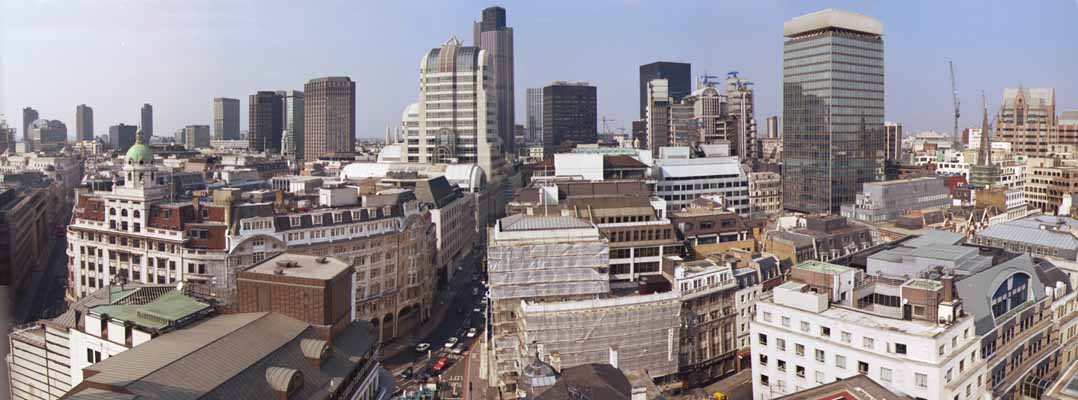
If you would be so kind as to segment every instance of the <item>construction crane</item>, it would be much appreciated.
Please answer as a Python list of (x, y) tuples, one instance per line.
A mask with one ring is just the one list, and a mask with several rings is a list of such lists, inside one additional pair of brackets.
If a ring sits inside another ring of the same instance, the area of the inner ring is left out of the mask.
[(961, 141), (960, 135), (958, 130), (960, 114), (960, 102), (956, 84), (956, 77), (953, 62), (949, 62), (950, 70), (950, 76), (953, 98), (954, 132), (953, 130), (955, 148), (958, 148)]
[(610, 131), (608, 127), (608, 123), (612, 124), (612, 123), (616, 121), (614, 119), (603, 116), (601, 119), (602, 123), (602, 132), (604, 136), (609, 137), (610, 135)]

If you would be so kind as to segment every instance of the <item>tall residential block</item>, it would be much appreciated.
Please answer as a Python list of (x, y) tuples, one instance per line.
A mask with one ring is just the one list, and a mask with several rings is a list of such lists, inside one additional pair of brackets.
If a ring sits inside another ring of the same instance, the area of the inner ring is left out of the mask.
[(488, 52), (491, 62), (490, 69), (493, 82), (494, 94), (497, 110), (497, 131), (506, 154), (513, 153), (514, 143), (513, 139), (515, 123), (514, 60), (514, 53), (513, 28), (506, 26), (506, 12), (504, 8), (495, 6), (484, 9), (482, 13), (482, 20), (474, 23), (473, 29), (475, 46)]
[(532, 143), (541, 142), (542, 138), (543, 114), (543, 88), (527, 88), (526, 93), (527, 106), (526, 113), (526, 125), (528, 142)]
[(779, 124), (779, 116), (772, 116), (767, 118), (767, 126), (766, 126), (768, 139), (775, 139), (780, 137)]
[(356, 85), (348, 76), (318, 78), (308, 81), (304, 87), (304, 160), (315, 160), (324, 156), (348, 156), (354, 154), (355, 141), (356, 107)]
[(228, 98), (214, 98), (214, 123), (213, 140), (238, 140), (240, 137), (239, 109), (240, 105), (238, 99)]
[(276, 92), (281, 96), (283, 109), (282, 118), (282, 125), (283, 131), (282, 135), (281, 154), (292, 158), (299, 159), (303, 159), (304, 121), (304, 91), (288, 90)]
[(675, 101), (679, 101), (690, 94), (692, 89), (691, 76), (691, 64), (687, 63), (669, 62), (660, 61), (640, 66), (639, 68), (640, 118), (645, 120), (646, 116), (648, 83), (655, 79), (667, 79), (669, 88), (669, 97)]
[(439, 47), (429, 50), (420, 63), (420, 87), (418, 111), (419, 125), (417, 130), (407, 132), (406, 143), (407, 160), (411, 162), (459, 164), (477, 164), (487, 176), (488, 182), (502, 182), (506, 171), (500, 136), (497, 132), (497, 109), (487, 108), (495, 106), (494, 88), (491, 76), (492, 59), (488, 51), (476, 47), (464, 46), (454, 37)]
[(153, 107), (149, 104), (143, 104), (140, 111), (140, 127), (143, 137), (143, 142), (149, 144), (154, 132), (153, 125)]
[(282, 97), (275, 92), (269, 91), (260, 91), (250, 96), (249, 101), (248, 149), (253, 152), (265, 152), (269, 154), (279, 154), (281, 149), (281, 140), (283, 116), (283, 106)]
[(38, 111), (30, 107), (27, 107), (22, 110), (22, 141), (30, 143), (30, 125), (36, 120), (40, 118)]
[(551, 159), (556, 152), (567, 152), (579, 144), (596, 143), (598, 139), (597, 122), (597, 87), (585, 82), (574, 82), (556, 81), (543, 88), (543, 137), (544, 157)]
[(76, 109), (76, 140), (93, 140), (93, 109), (85, 104), (79, 104)]
[(876, 19), (863, 15), (835, 9), (827, 9), (791, 19), (784, 24), (783, 79), (783, 107), (784, 209), (807, 213), (837, 213), (841, 204), (853, 202), (863, 183), (875, 181), (882, 177), (884, 161), (884, 74), (883, 25)]

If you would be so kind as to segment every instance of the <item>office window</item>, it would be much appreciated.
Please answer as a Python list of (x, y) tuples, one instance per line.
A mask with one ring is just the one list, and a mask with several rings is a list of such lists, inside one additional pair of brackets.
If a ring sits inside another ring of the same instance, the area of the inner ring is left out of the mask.
[(782, 319), (782, 326), (787, 327), (789, 327), (791, 322), (789, 317), (783, 316)]
[(760, 354), (759, 357), (759, 364), (763, 366), (767, 366), (768, 362), (768, 358), (767, 355), (763, 354)]
[(895, 352), (896, 354), (900, 354), (904, 355), (907, 354), (907, 348), (905, 344), (901, 343), (895, 343), (895, 348), (894, 346)]
[(778, 338), (776, 341), (777, 349), (780, 351), (785, 351), (786, 349), (786, 343), (784, 339)]
[(831, 332), (829, 327), (820, 326), (820, 333), (822, 336), (829, 337), (831, 336)]
[(884, 367), (881, 367), (880, 373), (880, 377), (882, 381), (887, 382), (892, 382), (893, 377), (892, 374), (892, 370)]
[(762, 387), (763, 386), (769, 386), (769, 379), (767, 375), (765, 375), (761, 374), (760, 379)]
[(758, 338), (759, 344), (764, 345), (766, 346), (768, 343), (767, 335), (765, 334), (760, 333), (759, 335), (758, 333)]
[(796, 355), (800, 356), (804, 356), (805, 348), (802, 344), (795, 344), (795, 351)]
[(806, 332), (807, 332), (810, 330), (810, 326), (808, 322), (804, 321), (802, 321), (801, 324), (801, 331)]
[(822, 350), (819, 349), (815, 350), (815, 355), (816, 361), (821, 363), (825, 362), (825, 352)]
[(915, 373), (915, 383), (918, 388), (927, 388), (927, 375), (922, 373)]
[(804, 378), (806, 373), (804, 367), (799, 365), (798, 365), (796, 366), (795, 367), (795, 372), (796, 376), (800, 378)]
[(952, 379), (952, 377), (953, 369), (948, 369), (945, 374), (945, 381), (948, 383), (950, 383)]
[(858, 372), (860, 373), (867, 374), (869, 371), (869, 366), (868, 362), (858, 361)]
[(863, 347), (869, 349), (873, 349), (874, 347), (874, 339), (869, 337), (864, 337), (863, 340)]
[(780, 372), (785, 372), (786, 370), (786, 362), (783, 360), (779, 359), (778, 361), (777, 359), (777, 367)]
[(772, 314), (769, 312), (763, 312), (763, 320), (767, 322), (771, 322), (772, 320)]
[(844, 356), (840, 355), (836, 355), (835, 357), (835, 361), (836, 367), (843, 369), (847, 368), (846, 367), (846, 359)]
[(825, 377), (824, 373), (821, 371), (816, 371), (815, 374), (815, 379), (817, 383), (824, 383)]
[(843, 342), (848, 343), (852, 342), (852, 334), (849, 332), (842, 331), (844, 332), (841, 332), (841, 337)]
[(940, 345), (938, 348), (938, 355), (942, 356), (943, 355), (945, 354), (945, 347), (944, 345)]

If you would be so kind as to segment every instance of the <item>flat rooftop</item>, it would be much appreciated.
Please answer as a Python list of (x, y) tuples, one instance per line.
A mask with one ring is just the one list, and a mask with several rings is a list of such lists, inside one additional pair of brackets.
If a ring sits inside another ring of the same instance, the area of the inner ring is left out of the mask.
[(245, 272), (251, 273), (288, 276), (313, 279), (328, 280), (351, 268), (348, 264), (334, 257), (320, 257), (288, 253), (283, 253), (265, 260), (249, 268)]
[(807, 261), (796, 266), (795, 268), (811, 271), (832, 274), (839, 274), (854, 270), (854, 268), (833, 264), (812, 260), (814, 261)]
[(784, 23), (784, 36), (791, 37), (807, 33), (828, 29), (841, 29), (879, 35), (883, 35), (883, 24), (877, 19), (861, 14), (833, 8), (826, 9), (793, 18)]
[(933, 337), (945, 331), (947, 326), (915, 320), (904, 320), (884, 317), (875, 315), (865, 312), (847, 308), (841, 305), (831, 304), (831, 307), (819, 314), (828, 318), (872, 329), (892, 331), (918, 336)]
[(926, 279), (921, 279), (917, 278), (906, 282), (903, 286), (907, 286), (920, 289), (931, 290), (938, 290), (943, 287), (942, 283), (938, 281)]

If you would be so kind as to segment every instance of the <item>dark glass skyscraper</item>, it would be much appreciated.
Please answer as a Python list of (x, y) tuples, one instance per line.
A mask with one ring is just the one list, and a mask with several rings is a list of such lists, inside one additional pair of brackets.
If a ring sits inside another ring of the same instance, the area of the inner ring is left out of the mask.
[(266, 152), (270, 154), (279, 154), (281, 149), (281, 143), (283, 112), (282, 96), (273, 91), (260, 91), (250, 96), (249, 105), (248, 147), (251, 152)]
[(515, 143), (514, 138), (515, 121), (514, 64), (514, 51), (513, 28), (506, 26), (506, 9), (495, 6), (484, 9), (482, 13), (482, 20), (474, 23), (473, 31), (475, 46), (490, 53), (491, 63), (491, 76), (493, 81), (495, 100), (497, 104), (497, 125), (498, 135), (507, 154), (513, 153)]
[(784, 43), (783, 64), (783, 208), (808, 213), (837, 213), (841, 204), (853, 203), (864, 182), (876, 181), (882, 177), (884, 164), (884, 78), (883, 26), (878, 20), (859, 14), (833, 9), (829, 9), (790, 19), (784, 25), (784, 35), (789, 39)]
[(692, 90), (692, 83), (691, 64), (687, 63), (669, 62), (660, 61), (640, 66), (639, 71), (640, 86), (639, 89), (640, 119), (646, 119), (647, 95), (647, 86), (650, 81), (656, 79), (666, 79), (668, 82), (668, 95), (672, 101), (679, 101), (690, 94)]
[(154, 133), (153, 120), (153, 107), (149, 104), (144, 104), (140, 110), (140, 126), (139, 128), (142, 134), (144, 143), (149, 144)]
[(576, 144), (597, 142), (597, 95), (596, 87), (584, 82), (569, 82), (557, 81), (543, 88), (543, 145), (545, 158), (553, 158), (554, 152), (565, 152), (571, 150)]

